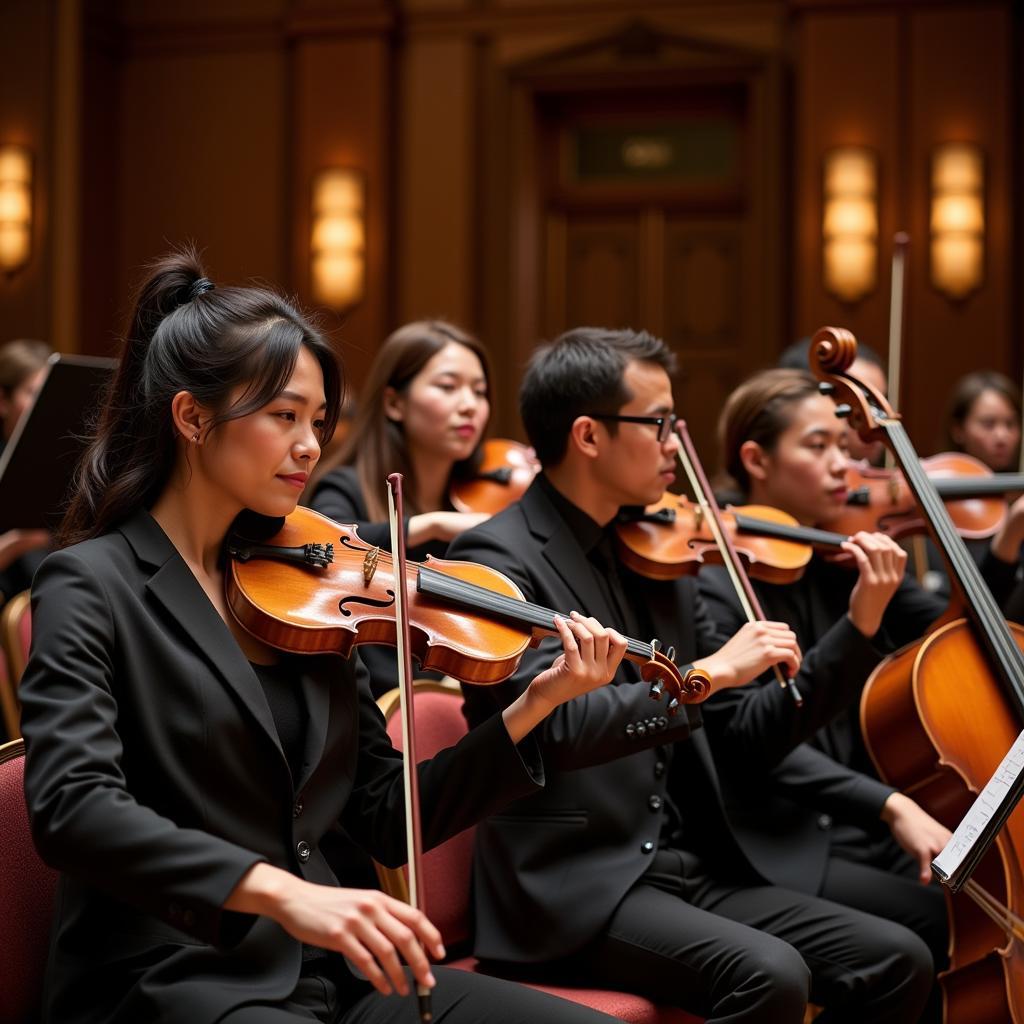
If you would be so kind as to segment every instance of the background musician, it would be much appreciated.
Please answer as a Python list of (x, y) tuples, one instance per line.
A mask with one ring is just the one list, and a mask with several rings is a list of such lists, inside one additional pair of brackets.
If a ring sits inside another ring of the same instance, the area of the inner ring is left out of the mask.
[[(552, 768), (546, 792), (519, 801), (478, 827), (475, 869), (476, 953), (507, 973), (613, 984), (706, 1015), (709, 1021), (801, 1022), (808, 994), (836, 1021), (915, 1021), (933, 981), (932, 959), (921, 939), (901, 925), (819, 898), (829, 855), (808, 800), (861, 819), (882, 816), (920, 858), (940, 849), (948, 833), (907, 799), (800, 743), (849, 701), (858, 688), (855, 647), (862, 642), (851, 628), (844, 641), (821, 653), (829, 684), (797, 671), (806, 706), (796, 713), (788, 694), (757, 688), (752, 693), (765, 714), (746, 718), (749, 729), (719, 729), (720, 718), (662, 714), (631, 666), (621, 665), (613, 685), (562, 706), (538, 731)], [(655, 635), (677, 646), (677, 661), (707, 666), (718, 687), (742, 685), (776, 662), (794, 672), (800, 664), (793, 633), (779, 621), (743, 626), (728, 641), (712, 627), (693, 580), (653, 581), (634, 575), (617, 560), (612, 525), (621, 507), (654, 503), (674, 477), (678, 439), (673, 432), (672, 355), (661, 341), (643, 333), (589, 329), (571, 331), (534, 353), (519, 394), (523, 424), (544, 470), (519, 502), (453, 541), (449, 556), (484, 562), (510, 576), (529, 600), (554, 607), (566, 600), (637, 635)], [(518, 697), (531, 672), (549, 663), (555, 651), (543, 642), (510, 680), (495, 687), (464, 687), (469, 722), (479, 725)], [(742, 787), (758, 792), (761, 816), (733, 817), (735, 798)]]

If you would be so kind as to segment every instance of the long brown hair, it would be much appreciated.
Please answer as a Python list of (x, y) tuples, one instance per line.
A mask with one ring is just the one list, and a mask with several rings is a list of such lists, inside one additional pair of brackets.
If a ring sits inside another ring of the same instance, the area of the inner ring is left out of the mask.
[(792, 424), (792, 407), (807, 398), (819, 394), (817, 382), (809, 372), (793, 369), (770, 369), (756, 373), (735, 389), (727, 399), (718, 421), (718, 434), (721, 468), (720, 481), (724, 487), (735, 487), (743, 496), (749, 492), (750, 479), (739, 453), (745, 441), (755, 441), (767, 452), (773, 451), (780, 436)]
[(152, 263), (138, 292), (119, 365), (100, 413), (94, 436), (76, 472), (71, 502), (61, 527), (59, 542), (65, 545), (102, 534), (158, 498), (171, 473), (177, 449), (170, 407), (175, 393), (184, 390), (215, 412), (209, 430), (262, 408), (286, 386), (302, 346), (309, 350), (322, 370), (327, 404), (321, 441), (329, 440), (336, 424), (342, 395), (341, 368), (329, 342), (293, 305), (272, 290), (260, 287), (216, 287), (207, 279), (196, 249), (186, 246)]
[(1010, 378), (996, 371), (983, 370), (970, 373), (961, 378), (954, 387), (947, 410), (946, 421), (946, 443), (951, 451), (962, 451), (964, 447), (953, 439), (954, 427), (962, 427), (976, 401), (986, 391), (992, 391), (1001, 396), (1013, 409), (1018, 423), (1021, 419), (1022, 409), (1021, 391)]
[[(385, 520), (388, 516), (384, 481), (388, 473), (401, 472), (404, 478), (403, 493), (405, 506), (412, 515), (421, 511), (414, 470), (410, 460), (403, 425), (388, 418), (384, 410), (385, 392), (389, 387), (400, 393), (406, 390), (430, 359), (447, 345), (454, 342), (467, 348), (477, 356), (483, 369), (488, 401), (490, 397), (490, 373), (487, 352), (478, 340), (456, 326), (441, 320), (414, 321), (394, 331), (381, 346), (365, 384), (361, 390), (352, 426), (334, 461), (334, 465), (355, 465), (370, 520)], [(480, 462), (480, 445), (468, 458), (454, 464), (452, 478), (471, 476)]]

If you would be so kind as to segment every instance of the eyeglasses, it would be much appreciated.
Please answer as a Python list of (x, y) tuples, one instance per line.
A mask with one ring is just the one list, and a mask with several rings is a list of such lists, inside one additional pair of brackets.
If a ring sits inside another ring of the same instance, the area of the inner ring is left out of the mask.
[(657, 431), (657, 441), (663, 445), (674, 429), (678, 418), (676, 414), (670, 414), (662, 416), (636, 416), (613, 414), (589, 413), (590, 418), (598, 420), (656, 425)]

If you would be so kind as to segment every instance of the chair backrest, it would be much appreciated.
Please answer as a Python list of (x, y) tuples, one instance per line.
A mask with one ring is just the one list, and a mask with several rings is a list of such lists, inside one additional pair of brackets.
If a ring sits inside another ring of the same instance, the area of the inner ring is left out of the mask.
[(4, 936), (3, 955), (0, 959), (0, 1024), (21, 1024), (39, 1017), (43, 975), (46, 962), (54, 895), (58, 874), (43, 863), (36, 852), (31, 838), (23, 788), (24, 764), (24, 741), (19, 739), (0, 746), (0, 896), (0, 934)]
[(11, 677), (5, 648), (0, 643), (0, 714), (7, 738), (14, 739), (20, 737), (20, 710), (15, 687)]
[[(445, 944), (451, 949), (471, 939), (471, 905), (470, 882), (473, 853), (474, 829), (469, 828), (425, 854), (422, 863), (426, 913), (442, 933)], [(457, 742), (468, 730), (461, 710), (462, 698), (458, 684), (452, 680), (421, 680), (414, 683), (415, 732), (418, 758), (424, 759)], [(391, 691), (378, 701), (388, 723), (388, 732), (396, 748), (401, 749), (402, 739), (397, 691)], [(404, 875), (378, 868), (383, 888), (391, 894), (403, 898)]]
[(27, 590), (13, 596), (4, 606), (0, 618), (0, 634), (7, 657), (10, 675), (16, 688), (26, 665), (31, 645), (31, 593)]
[(29, 591), (24, 591), (9, 599), (0, 613), (0, 646), (2, 646), (0, 672), (0, 711), (7, 736), (12, 739), (20, 736), (20, 703), (17, 696), (17, 689), (27, 661), (31, 643), (31, 603)]

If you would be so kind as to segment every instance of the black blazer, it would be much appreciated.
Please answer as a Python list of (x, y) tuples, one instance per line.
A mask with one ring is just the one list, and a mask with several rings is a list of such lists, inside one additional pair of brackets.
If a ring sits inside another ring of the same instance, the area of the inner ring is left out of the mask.
[[(302, 947), (272, 920), (223, 910), (224, 900), (251, 865), (264, 860), (314, 882), (337, 884), (320, 850), (321, 839), (337, 822), (379, 861), (394, 865), (405, 861), (401, 761), (364, 686), (357, 686), (353, 666), (332, 656), (304, 659), (300, 680), (310, 716), (301, 778), (292, 779), (261, 685), (238, 645), (180, 556), (151, 516), (143, 511), (116, 531), (51, 555), (41, 568), (34, 587), (33, 651), (21, 688), (27, 754), (25, 787), (35, 841), (43, 858), (61, 872), (45, 991), (45, 1019), (62, 1024), (153, 1021), (203, 1024), (250, 1000), (280, 1000), (291, 994), (300, 973)], [(530, 742), (515, 748), (500, 722), (493, 722), (420, 767), (424, 841), (430, 846), (539, 784), (542, 769)]]
[[(622, 667), (614, 683), (560, 707), (539, 728), (548, 776), (544, 791), (518, 801), (478, 826), (474, 878), (477, 956), (505, 961), (538, 962), (570, 954), (599, 932), (624, 894), (647, 868), (661, 837), (668, 799), (683, 810), (682, 829), (673, 840), (701, 854), (716, 876), (754, 885), (772, 882), (815, 893), (821, 885), (829, 841), (816, 825), (819, 809), (866, 820), (875, 817), (891, 790), (836, 763), (801, 742), (841, 707), (854, 686), (845, 673), (853, 652), (838, 645), (829, 655), (830, 686), (806, 686), (804, 710), (798, 714), (767, 688), (760, 699), (762, 735), (726, 727), (727, 719), (707, 719), (705, 729), (695, 708), (669, 719), (630, 665)], [(529, 600), (560, 611), (579, 610), (613, 626), (615, 622), (574, 533), (536, 480), (521, 501), (452, 542), (449, 557), (483, 562), (510, 576)], [(647, 607), (659, 640), (675, 646), (683, 666), (722, 644), (705, 613), (693, 580), (653, 583), (622, 570), (626, 590), (638, 608)], [(544, 641), (536, 652), (528, 652), (515, 676), (498, 686), (465, 687), (467, 718), (477, 726), (510, 702), (557, 652), (554, 641)], [(751, 788), (759, 792), (757, 803), (735, 797)]]

